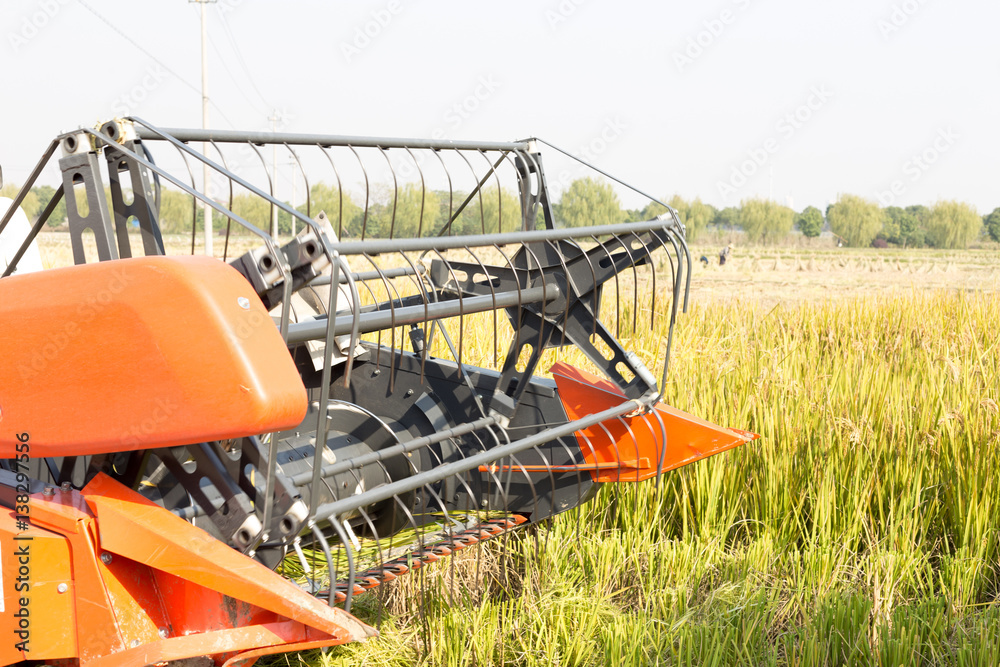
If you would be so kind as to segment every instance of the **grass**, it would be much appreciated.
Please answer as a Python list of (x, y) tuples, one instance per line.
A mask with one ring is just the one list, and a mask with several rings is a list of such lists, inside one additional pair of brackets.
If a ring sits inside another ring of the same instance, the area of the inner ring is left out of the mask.
[[(524, 536), (485, 546), (494, 576), (450, 585), (445, 564), (423, 595), (397, 596), (390, 610), (375, 596), (354, 610), (372, 622), (381, 617), (382, 638), (365, 644), (280, 659), (312, 665), (611, 665), (668, 664), (677, 665), (1000, 664), (1000, 575), (998, 571), (1000, 402), (1000, 303), (986, 295), (914, 293), (885, 298), (851, 298), (826, 303), (768, 307), (756, 302), (711, 303), (693, 308), (680, 325), (667, 402), (717, 422), (758, 431), (762, 440), (664, 476), (660, 484), (606, 486), (592, 503)], [(656, 330), (625, 342), (634, 349), (658, 350), (663, 331)]]
[[(739, 249), (732, 264), (695, 268), (692, 311), (679, 321), (666, 402), (720, 424), (757, 431), (761, 440), (666, 475), (659, 484), (607, 485), (589, 505), (526, 532), (483, 545), (358, 598), (352, 611), (381, 629), (380, 639), (330, 650), (270, 658), (271, 664), (334, 665), (1000, 665), (1000, 494), (1000, 301), (983, 287), (996, 287), (994, 250), (962, 253)], [(661, 318), (654, 329), (623, 336), (623, 344), (649, 362), (662, 357), (666, 320)], [(467, 362), (489, 364), (493, 342), (484, 317), (465, 326)], [(831, 293), (824, 290), (841, 279), (856, 281)], [(629, 319), (629, 299), (621, 299), (623, 318)], [(565, 360), (582, 365), (572, 352)], [(809, 297), (797, 296), (806, 283)]]

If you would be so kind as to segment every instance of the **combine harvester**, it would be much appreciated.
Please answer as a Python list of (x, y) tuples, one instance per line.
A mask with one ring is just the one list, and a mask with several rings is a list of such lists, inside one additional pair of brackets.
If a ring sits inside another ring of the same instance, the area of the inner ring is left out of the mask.
[[(362, 640), (378, 633), (350, 614), (352, 598), (453, 552), (579, 506), (604, 483), (638, 482), (754, 439), (753, 433), (718, 427), (660, 403), (662, 384), (618, 339), (622, 326), (650, 326), (660, 310), (672, 326), (689, 287), (690, 258), (675, 211), (647, 221), (568, 229), (556, 228), (537, 141), (484, 143), (167, 129), (130, 117), (54, 138), (0, 224), (0, 239), (17, 250), (0, 279), (0, 530), (2, 570), (0, 666), (20, 662), (139, 667), (197, 658), (197, 665), (250, 665), (260, 656)], [(226, 226), (224, 257), (167, 256), (159, 222), (166, 182), (193, 197), (192, 214), (206, 204)], [(315, 211), (308, 177), (301, 175), (308, 203), (299, 211), (274, 197), (276, 173), (266, 163), (279, 150), (296, 162), (300, 175), (322, 167), (338, 205)], [(74, 265), (33, 272), (16, 270), (61, 199), (65, 199)], [(25, 238), (11, 239), (7, 228), (24, 196), (56, 152), (63, 182)], [(283, 244), (239, 215), (251, 201), (298, 232)], [(562, 363), (538, 367), (557, 348), (576, 348), (601, 377)], [(307, 575), (291, 582), (274, 571), (295, 561)], [(233, 259), (229, 247), (249, 237), (260, 242)], [(212, 188), (196, 187), (191, 166), (204, 169)]]

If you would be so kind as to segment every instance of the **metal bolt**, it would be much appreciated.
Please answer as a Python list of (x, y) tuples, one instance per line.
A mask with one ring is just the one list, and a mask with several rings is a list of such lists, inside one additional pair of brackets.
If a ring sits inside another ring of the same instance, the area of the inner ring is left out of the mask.
[(164, 627), (160, 627), (158, 630), (158, 634), (161, 639), (163, 639), (167, 638), (168, 634), (168, 630)]
[(381, 370), (379, 369), (375, 369), (373, 372), (373, 377), (375, 377), (381, 374)]
[(407, 397), (412, 396), (414, 392), (413, 389), (409, 389), (405, 392), (405, 396)]
[(106, 565), (110, 564), (112, 562), (113, 558), (111, 554), (107, 552), (103, 552), (100, 557), (102, 562)]
[(60, 487), (62, 492), (68, 492), (72, 490), (72, 487), (70, 481), (66, 481), (62, 483)]
[(250, 306), (250, 302), (248, 298), (244, 297), (240, 297), (236, 300), (238, 304), (242, 309), (249, 310)]
[(141, 640), (137, 638), (131, 641), (131, 647), (137, 647), (141, 644)]
[(61, 594), (67, 592), (69, 586), (65, 583), (60, 583), (57, 587), (57, 592)]
[(50, 486), (51, 485), (46, 485), (43, 490), (43, 495), (48, 496), (53, 496), (55, 491), (54, 487)]

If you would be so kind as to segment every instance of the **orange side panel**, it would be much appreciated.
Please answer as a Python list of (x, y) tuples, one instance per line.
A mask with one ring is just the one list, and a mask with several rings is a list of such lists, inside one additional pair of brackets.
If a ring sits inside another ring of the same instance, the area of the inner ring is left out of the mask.
[[(628, 482), (644, 480), (663, 472), (675, 469), (758, 438), (757, 434), (737, 429), (721, 427), (662, 403), (658, 403), (653, 413), (611, 420), (576, 433), (577, 439), (593, 479), (597, 482)], [(558, 361), (551, 369), (560, 397), (568, 416), (572, 420), (619, 405), (625, 400), (624, 394), (612, 383)]]
[[(320, 630), (344, 641), (356, 640), (372, 635), (373, 631), (342, 610), (328, 606), (294, 585), (290, 584), (273, 571), (230, 548), (207, 533), (160, 507), (103, 474), (99, 474), (81, 491), (97, 520), (101, 548), (192, 583)], [(209, 613), (183, 599), (174, 600), (161, 589), (167, 609), (188, 607), (199, 614)]]
[[(71, 585), (73, 578), (69, 544), (63, 536), (38, 527), (23, 523), (19, 527), (13, 511), (0, 507), (0, 560), (2, 564), (2, 602), (0, 610), (0, 665), (7, 665), (41, 656), (50, 659), (67, 659), (77, 656), (76, 613)], [(19, 651), (19, 642), (27, 642), (20, 647), (27, 648), (27, 653)]]
[(223, 439), (290, 428), (300, 423), (307, 409), (306, 391), (274, 324), (247, 281), (228, 265), (208, 257), (144, 257), (91, 264), (3, 278), (0, 288), (0, 457), (13, 457), (17, 433), (29, 433), (32, 457), (96, 454)]
[[(58, 662), (76, 659), (80, 667), (136, 667), (208, 655), (216, 666), (248, 667), (260, 656), (300, 648), (331, 646), (375, 636), (377, 632), (342, 610), (326, 606), (295, 585), (101, 473), (82, 492), (58, 488), (51, 495), (32, 494), (23, 514), (30, 515), (30, 525), (7, 510), (0, 512), (0, 545), (3, 549), (3, 609), (0, 613), (0, 630), (13, 639), (0, 644), (0, 665), (9, 665), (27, 658), (41, 662)], [(16, 645), (21, 593), (15, 589), (20, 574), (16, 548), (23, 543), (30, 548), (28, 604), (28, 654), (23, 654)]]

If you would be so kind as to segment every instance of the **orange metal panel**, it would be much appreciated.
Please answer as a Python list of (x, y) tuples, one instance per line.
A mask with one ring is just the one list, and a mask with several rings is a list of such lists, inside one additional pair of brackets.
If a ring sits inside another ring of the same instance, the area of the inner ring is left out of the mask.
[[(76, 635), (76, 616), (73, 601), (71, 562), (69, 546), (65, 537), (33, 525), (25, 531), (19, 528), (13, 511), (3, 509), (0, 513), (0, 558), (2, 562), (2, 604), (0, 608), (0, 665), (7, 665), (41, 656), (51, 659), (68, 659), (77, 656)], [(22, 653), (16, 644), (26, 640), (29, 653)]]
[[(109, 655), (86, 663), (88, 667), (144, 667), (197, 656), (233, 655), (237, 659), (242, 651), (265, 648), (271, 653), (287, 650), (296, 650), (295, 646), (308, 642), (309, 647), (326, 646), (337, 643), (321, 639), (321, 634), (290, 621), (285, 621), (278, 623), (262, 624), (198, 634), (174, 637), (135, 647), (113, 655)], [(227, 660), (217, 661), (217, 664), (225, 664)], [(290, 649), (283, 648), (288, 644), (292, 645)]]
[[(30, 501), (30, 515), (32, 524), (62, 535), (69, 548), (69, 561), (72, 566), (72, 579), (69, 586), (75, 612), (76, 657), (84, 661), (91, 658), (123, 650), (126, 645), (115, 616), (115, 612), (105, 584), (92, 516), (79, 492), (59, 490), (52, 496), (33, 494)], [(50, 624), (62, 623), (62, 618), (50, 618)], [(44, 659), (44, 655), (35, 654), (32, 659)]]
[[(81, 492), (97, 518), (101, 548), (232, 598), (302, 623), (345, 641), (359, 640), (374, 635), (375, 631), (342, 610), (324, 604), (262, 565), (233, 550), (204, 531), (192, 525), (103, 474), (99, 474)], [(161, 590), (168, 608), (184, 604), (183, 600), (170, 601), (168, 592)]]
[[(624, 482), (640, 481), (655, 476), (658, 470), (669, 471), (756, 439), (759, 435), (737, 429), (723, 428), (659, 402), (653, 414), (632, 416), (608, 421), (578, 432), (577, 436), (584, 458), (591, 467), (592, 478), (598, 482)], [(559, 395), (569, 418), (575, 419), (619, 405), (625, 400), (625, 396), (613, 383), (560, 362), (550, 369), (556, 382)]]
[(0, 401), (3, 422), (14, 426), (0, 430), (0, 457), (13, 457), (17, 433), (30, 432), (33, 457), (90, 454), (201, 442), (290, 428), (300, 423), (307, 407), (306, 391), (272, 320), (246, 280), (228, 265), (208, 257), (143, 257), (52, 270), (0, 279)]
[[(29, 501), (31, 527), (25, 533), (8, 510), (0, 514), (0, 546), (3, 552), (4, 607), (18, 603), (13, 589), (18, 563), (11, 561), (15, 536), (31, 536), (31, 638), (29, 659), (53, 662), (77, 659), (80, 666), (133, 667), (208, 655), (220, 666), (229, 661), (246, 666), (262, 655), (303, 647), (330, 646), (374, 636), (375, 631), (340, 609), (328, 607), (278, 575), (102, 474), (81, 492), (58, 489), (51, 495), (34, 494)], [(0, 667), (26, 658), (10, 642), (0, 643)], [(0, 631), (13, 631), (18, 621), (15, 615), (0, 613)]]

